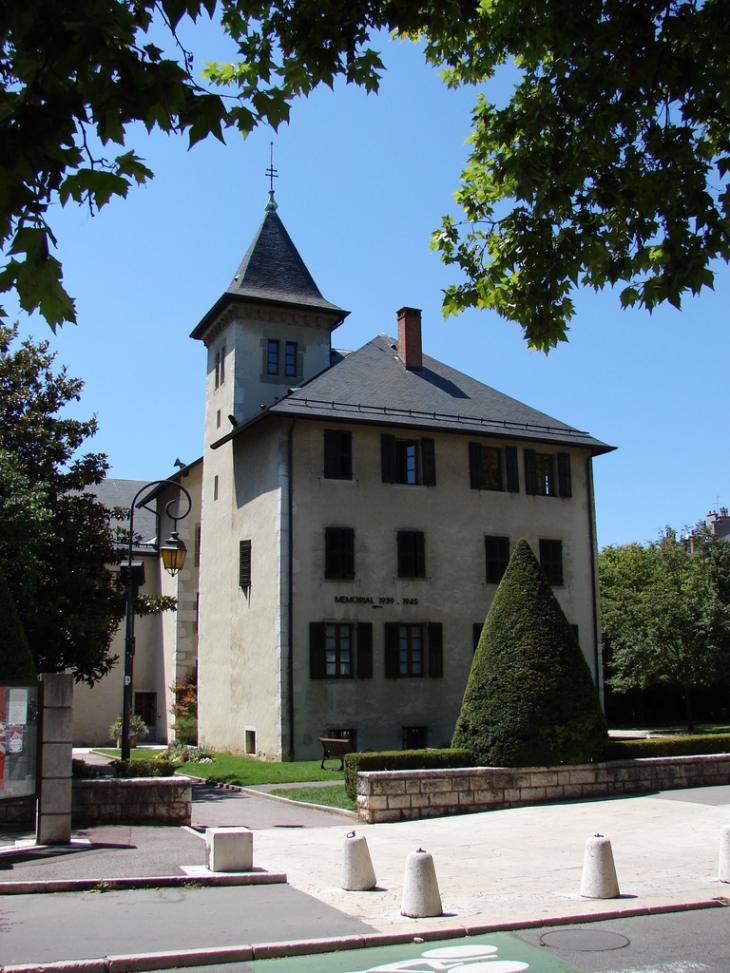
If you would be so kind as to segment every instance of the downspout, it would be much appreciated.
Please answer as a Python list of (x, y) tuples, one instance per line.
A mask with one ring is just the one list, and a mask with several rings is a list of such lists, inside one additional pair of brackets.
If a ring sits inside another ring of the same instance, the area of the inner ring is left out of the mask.
[(594, 657), (595, 684), (600, 697), (602, 708), (603, 703), (599, 665), (600, 661), (599, 652), (598, 607), (598, 594), (596, 582), (596, 547), (592, 463), (592, 459), (590, 455), (586, 460), (586, 471), (588, 522), (588, 529), (590, 556), (592, 603), (593, 617)]
[(288, 701), (289, 737), (289, 760), (294, 761), (295, 745), (294, 714), (294, 688), (293, 684), (294, 674), (293, 651), (293, 433), (296, 421), (294, 419), (288, 433), (288, 446), (287, 450), (288, 472), (288, 519), (289, 523), (288, 538), (288, 634), (289, 642), (288, 665)]

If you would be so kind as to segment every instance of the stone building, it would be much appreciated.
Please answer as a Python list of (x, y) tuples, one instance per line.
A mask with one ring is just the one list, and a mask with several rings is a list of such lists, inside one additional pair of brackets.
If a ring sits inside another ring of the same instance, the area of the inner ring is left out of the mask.
[(358, 750), (447, 745), (457, 716), (479, 632), (515, 542), (524, 536), (534, 548), (575, 631), (597, 683), (601, 673), (592, 460), (613, 448), (422, 354), (420, 310), (406, 307), (397, 312), (397, 337), (380, 334), (351, 354), (333, 349), (332, 334), (349, 313), (323, 298), (278, 216), (272, 192), (262, 224), (230, 286), (192, 332), (207, 351), (207, 386), (202, 486), (198, 652), (200, 737), (208, 745), (272, 759), (311, 759), (321, 755), (319, 736), (349, 735)]

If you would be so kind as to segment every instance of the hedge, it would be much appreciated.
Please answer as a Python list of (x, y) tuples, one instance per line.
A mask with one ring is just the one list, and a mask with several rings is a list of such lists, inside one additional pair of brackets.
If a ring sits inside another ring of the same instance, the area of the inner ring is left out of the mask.
[(156, 759), (144, 760), (114, 760), (111, 764), (115, 777), (120, 778), (145, 777), (172, 777), (180, 765)]
[(658, 737), (647, 739), (611, 740), (604, 753), (602, 759), (607, 760), (626, 760), (640, 758), (682, 756), (730, 752), (730, 733), (702, 736), (679, 735), (668, 737)]
[(430, 749), (428, 750), (415, 750), (351, 753), (345, 755), (344, 762), (345, 785), (348, 797), (355, 801), (357, 796), (357, 772), (391, 771), (416, 769), (420, 770), (467, 767), (474, 765), (471, 751), (464, 749)]

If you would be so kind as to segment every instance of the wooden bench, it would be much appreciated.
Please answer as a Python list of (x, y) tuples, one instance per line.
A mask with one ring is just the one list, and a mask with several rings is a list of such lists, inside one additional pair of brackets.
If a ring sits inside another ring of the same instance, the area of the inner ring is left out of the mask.
[(340, 771), (344, 770), (344, 756), (354, 751), (349, 739), (319, 738), (322, 745), (324, 754), (321, 763), (321, 769), (326, 769), (324, 765), (327, 759), (340, 759)]

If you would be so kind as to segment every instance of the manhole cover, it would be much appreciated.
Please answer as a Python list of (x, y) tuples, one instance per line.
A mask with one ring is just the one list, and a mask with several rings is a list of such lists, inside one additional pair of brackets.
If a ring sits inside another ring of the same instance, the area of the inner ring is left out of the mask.
[(593, 929), (566, 929), (548, 932), (541, 935), (540, 940), (541, 945), (564, 950), (581, 951), (603, 951), (623, 948), (630, 944), (630, 940), (624, 936), (610, 931)]

